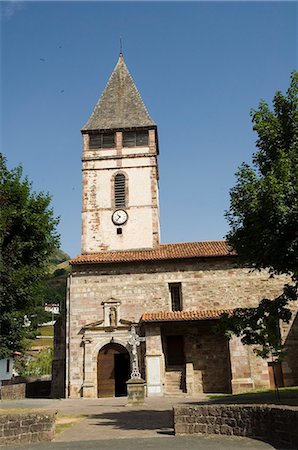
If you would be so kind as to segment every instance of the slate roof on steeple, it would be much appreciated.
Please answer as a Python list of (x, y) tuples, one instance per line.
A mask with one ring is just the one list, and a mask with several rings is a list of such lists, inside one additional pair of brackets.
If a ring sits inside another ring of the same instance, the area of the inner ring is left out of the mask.
[(128, 128), (151, 127), (155, 125), (148, 112), (124, 61), (122, 53), (120, 55), (118, 61), (105, 88), (94, 109), (88, 121), (82, 129), (83, 131), (117, 129)]

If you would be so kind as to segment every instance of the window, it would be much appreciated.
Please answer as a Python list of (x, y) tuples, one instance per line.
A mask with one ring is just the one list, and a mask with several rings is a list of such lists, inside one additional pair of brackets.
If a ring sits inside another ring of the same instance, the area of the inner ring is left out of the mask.
[(114, 181), (114, 198), (115, 208), (125, 208), (126, 206), (126, 188), (125, 183), (126, 185), (125, 175), (121, 173), (119, 173), (115, 176)]
[(140, 131), (135, 131), (123, 132), (123, 147), (131, 147), (148, 145), (148, 131), (146, 130), (138, 130)]
[(114, 148), (115, 144), (114, 133), (97, 133), (95, 134), (90, 134), (89, 137), (89, 147), (90, 149), (101, 148)]
[(122, 228), (117, 228), (117, 235), (122, 235)]
[(171, 296), (171, 303), (172, 311), (181, 311), (182, 309), (182, 302), (181, 287), (181, 283), (170, 283), (169, 286), (169, 288)]
[(9, 373), (10, 371), (10, 359), (7, 359), (6, 364), (6, 372)]

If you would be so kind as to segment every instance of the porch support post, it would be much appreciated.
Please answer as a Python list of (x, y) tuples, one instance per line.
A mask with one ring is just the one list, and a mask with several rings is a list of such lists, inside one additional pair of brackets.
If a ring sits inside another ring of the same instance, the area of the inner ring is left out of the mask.
[(92, 398), (96, 397), (95, 388), (94, 382), (92, 378), (92, 339), (84, 337), (83, 339), (84, 351), (83, 381), (82, 388), (82, 396), (85, 398)]
[(162, 345), (161, 336), (160, 326), (156, 325), (148, 325), (145, 327), (146, 341), (146, 353), (145, 357), (146, 371), (147, 393), (147, 397), (154, 396), (163, 396), (163, 389), (164, 367), (164, 357), (162, 349)]
[(234, 394), (254, 389), (254, 382), (251, 376), (250, 359), (249, 355), (248, 346), (244, 346), (241, 341), (239, 337), (233, 337), (229, 343), (230, 355), (231, 367), (231, 371), (232, 381), (231, 379), (232, 393)]

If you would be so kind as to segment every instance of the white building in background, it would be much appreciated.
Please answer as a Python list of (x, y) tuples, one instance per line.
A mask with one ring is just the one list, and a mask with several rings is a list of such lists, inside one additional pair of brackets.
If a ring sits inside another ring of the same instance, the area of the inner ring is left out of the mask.
[(46, 304), (44, 305), (44, 309), (47, 313), (48, 312), (55, 314), (60, 314), (60, 308), (59, 304)]
[(0, 362), (0, 381), (8, 380), (12, 378), (13, 373), (13, 369), (14, 361), (12, 357), (8, 357), (10, 358), (1, 359)]

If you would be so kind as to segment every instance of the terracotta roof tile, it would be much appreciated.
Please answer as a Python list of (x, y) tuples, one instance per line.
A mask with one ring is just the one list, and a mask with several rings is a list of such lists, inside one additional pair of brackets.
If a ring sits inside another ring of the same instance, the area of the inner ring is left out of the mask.
[(167, 244), (162, 244), (156, 248), (152, 249), (145, 249), (125, 251), (114, 251), (80, 255), (70, 261), (71, 265), (78, 264), (89, 264), (110, 263), (114, 263), (142, 261), (150, 261), (167, 260), (193, 258), (204, 257), (215, 257), (232, 256), (236, 254), (231, 250), (225, 241), (207, 241), (203, 242), (196, 242)]
[(217, 310), (206, 310), (184, 311), (171, 311), (163, 312), (165, 311), (155, 312), (146, 312), (141, 316), (141, 321), (146, 322), (152, 322), (175, 321), (190, 321), (199, 320), (214, 319), (218, 319), (222, 313), (232, 314), (233, 310), (231, 309), (219, 309)]

